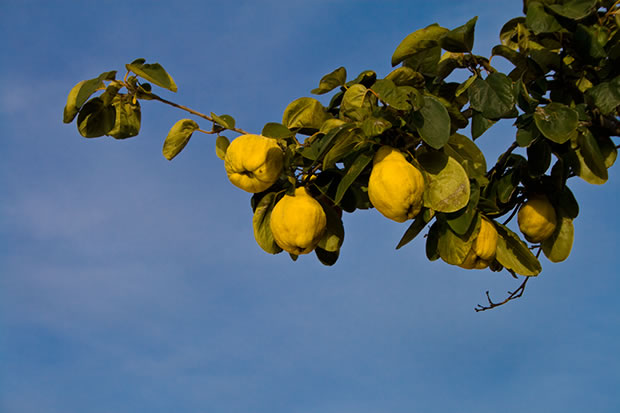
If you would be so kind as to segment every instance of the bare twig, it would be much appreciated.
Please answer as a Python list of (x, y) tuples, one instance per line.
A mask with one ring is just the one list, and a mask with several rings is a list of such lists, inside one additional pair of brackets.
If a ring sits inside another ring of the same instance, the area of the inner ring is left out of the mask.
[(493, 302), (490, 296), (489, 291), (486, 291), (486, 295), (489, 305), (485, 306), (478, 304), (474, 311), (479, 312), (489, 310), (507, 303), (512, 300), (516, 299), (522, 296), (526, 285), (530, 277), (526, 277), (522, 283), (517, 289), (512, 292), (508, 291), (508, 297), (500, 302)]

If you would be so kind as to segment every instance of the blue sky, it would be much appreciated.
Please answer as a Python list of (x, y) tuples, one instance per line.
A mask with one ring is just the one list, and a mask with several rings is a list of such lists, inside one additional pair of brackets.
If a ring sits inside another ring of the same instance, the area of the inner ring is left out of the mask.
[[(613, 412), (620, 411), (620, 306), (617, 301), (620, 279), (615, 259), (620, 185), (617, 166), (611, 169), (609, 182), (599, 188), (574, 179), (570, 184), (581, 205), (572, 255), (566, 262), (554, 265), (543, 259), (543, 273), (529, 284), (524, 297), (508, 305), (482, 314), (473, 311), (488, 288), (496, 298), (518, 285), (505, 273), (466, 270), (426, 260), (422, 238), (396, 252), (394, 248), (407, 226), (389, 221), (373, 210), (344, 216), (346, 238), (338, 264), (325, 268), (311, 255), (296, 261), (263, 253), (253, 240), (249, 196), (229, 183), (210, 136), (196, 135), (183, 153), (170, 163), (160, 154), (163, 140), (171, 125), (186, 114), (153, 102), (142, 103), (143, 125), (139, 137), (125, 141), (80, 138), (74, 125), (62, 125), (62, 108), (72, 85), (108, 70), (120, 70), (137, 56), (160, 62), (174, 77), (180, 92), (160, 95), (204, 112), (230, 113), (245, 130), (260, 132), (264, 123), (278, 120), (289, 101), (309, 94), (323, 75), (343, 64), (351, 77), (368, 68), (386, 76), (392, 51), (408, 33), (435, 22), (452, 29), (478, 14), (475, 51), (488, 56), (503, 22), (521, 14), (521, 2), (473, 1), (242, 1), (131, 2), (3, 1), (1, 17), (0, 114), (2, 160), (0, 170), (0, 411), (8, 413), (267, 412), (329, 413), (522, 411)], [(510, 125), (497, 124), (479, 140), (492, 161), (515, 137)]]

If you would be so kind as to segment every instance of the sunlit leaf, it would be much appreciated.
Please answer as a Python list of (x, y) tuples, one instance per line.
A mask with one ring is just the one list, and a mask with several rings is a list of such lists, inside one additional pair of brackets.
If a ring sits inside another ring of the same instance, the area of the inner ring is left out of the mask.
[(498, 243), (496, 253), (496, 258), (499, 263), (507, 269), (512, 270), (516, 273), (525, 276), (536, 276), (541, 272), (542, 268), (540, 263), (527, 246), (516, 234), (504, 225), (495, 222), (495, 226), (498, 233)]
[(322, 77), (319, 83), (319, 87), (312, 90), (311, 93), (319, 95), (329, 92), (335, 88), (339, 86), (345, 85), (347, 73), (345, 67), (339, 67), (339, 68), (328, 74)]
[(424, 206), (439, 212), (455, 212), (466, 206), (470, 198), (470, 185), (469, 178), (465, 170), (459, 162), (443, 153), (438, 151), (429, 151), (420, 153), (417, 159), (426, 173), (427, 181), (427, 186), (424, 192)]
[(288, 105), (284, 112), (282, 124), (291, 130), (298, 129), (305, 129), (318, 130), (321, 126), (327, 116), (325, 109), (320, 102), (315, 99), (307, 97), (303, 97), (295, 100)]
[(182, 151), (189, 141), (194, 131), (199, 130), (199, 125), (194, 121), (190, 119), (183, 119), (176, 122), (170, 130), (165, 140), (162, 151), (163, 154), (166, 159), (171, 160)]
[(141, 124), (141, 112), (140, 105), (138, 101), (134, 103), (132, 97), (125, 95), (118, 95), (113, 99), (112, 104), (116, 111), (115, 124), (112, 130), (108, 131), (106, 134), (117, 139), (124, 139), (136, 136), (139, 133)]
[(219, 159), (224, 160), (228, 146), (230, 145), (230, 142), (228, 138), (224, 136), (219, 136), (216, 138), (215, 145), (215, 151), (216, 155)]
[(173, 92), (177, 92), (177, 87), (173, 79), (159, 63), (146, 64), (144, 59), (138, 59), (133, 62), (126, 65), (127, 70), (133, 72), (137, 75), (156, 85), (169, 90)]
[(440, 41), (441, 48), (451, 52), (471, 52), (473, 48), (475, 25), (478, 17), (476, 16), (463, 25), (451, 30), (442, 37)]
[(277, 139), (282, 139), (294, 136), (295, 132), (291, 131), (285, 126), (281, 124), (272, 122), (265, 124), (260, 135)]
[(572, 248), (574, 237), (574, 229), (573, 220), (565, 217), (561, 217), (555, 230), (551, 237), (542, 242), (542, 248), (543, 252), (548, 259), (553, 262), (560, 262), (566, 260), (570, 254)]
[(396, 49), (391, 60), (392, 66), (395, 66), (407, 58), (429, 49), (439, 48), (439, 41), (449, 30), (445, 28), (441, 27), (437, 24), (433, 24), (423, 29), (418, 30), (405, 37)]

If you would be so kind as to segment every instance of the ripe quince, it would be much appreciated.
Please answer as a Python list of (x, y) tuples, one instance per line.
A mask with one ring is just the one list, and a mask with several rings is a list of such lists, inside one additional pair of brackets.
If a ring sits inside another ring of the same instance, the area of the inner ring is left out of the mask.
[(253, 134), (247, 134), (238, 137), (231, 142), (227, 149), (225, 157), (225, 167), (229, 180), (236, 186), (248, 192), (255, 193), (262, 192), (274, 184), (278, 179), (281, 173), (283, 166), (283, 152), (275, 139)]
[(325, 213), (320, 203), (311, 196), (304, 187), (300, 187), (295, 190), (294, 196), (286, 195), (276, 203), (272, 211), (270, 219), (270, 227), (275, 241), (283, 250), (296, 255), (308, 254), (317, 246), (325, 231), (327, 222)]
[(482, 218), (479, 233), (474, 241), (470, 250), (464, 261), (459, 266), (466, 269), (483, 269), (488, 267), (495, 257), (496, 253), (498, 238), (498, 234), (492, 222), (488, 221), (486, 218)]
[(416, 167), (406, 160), (404, 156), (399, 150), (389, 146), (383, 146), (374, 154), (373, 165), (368, 185), (368, 194), (371, 204), (384, 216), (397, 222), (403, 222), (416, 216), (422, 209), (425, 184), (423, 175)]
[(543, 241), (550, 237), (555, 231), (557, 224), (557, 218), (555, 210), (553, 206), (545, 195), (537, 194), (528, 199), (520, 208), (517, 217), (519, 228), (527, 240), (533, 243), (538, 243)]

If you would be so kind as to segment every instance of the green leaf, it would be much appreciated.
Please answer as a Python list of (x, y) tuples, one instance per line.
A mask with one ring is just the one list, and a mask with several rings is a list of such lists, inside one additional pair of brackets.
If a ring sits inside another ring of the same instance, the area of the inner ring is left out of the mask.
[(446, 214), (446, 222), (451, 229), (457, 234), (462, 235), (467, 233), (475, 219), (477, 219), (478, 211), (478, 205), (480, 197), (480, 185), (475, 181), (471, 182), (470, 199), (466, 207), (456, 212), (452, 213)]
[(63, 115), (63, 123), (71, 123), (87, 100), (99, 89), (105, 87), (103, 81), (105, 80), (109, 81), (114, 80), (117, 72), (115, 71), (101, 73), (97, 78), (82, 81), (74, 86), (69, 93)]
[(372, 85), (371, 89), (378, 95), (379, 99), (395, 109), (405, 111), (411, 109), (411, 104), (408, 102), (409, 98), (408, 94), (401, 89), (397, 87), (395, 83), (388, 79), (379, 79)]
[(438, 250), (438, 245), (440, 233), (440, 226), (437, 220), (430, 227), (427, 237), (426, 248), (425, 247), (427, 257), (430, 261), (434, 261), (440, 258)]
[(338, 252), (343, 243), (345, 234), (344, 227), (340, 216), (334, 208), (330, 207), (323, 203), (322, 203), (326, 216), (326, 230), (322, 238), (319, 242), (317, 246), (322, 249), (328, 252)]
[(339, 133), (332, 148), (327, 152), (323, 159), (323, 169), (327, 169), (332, 167), (344, 157), (350, 153), (362, 139), (362, 131), (356, 128), (351, 128)]
[(468, 89), (471, 108), (482, 113), (483, 116), (489, 119), (498, 119), (508, 113), (514, 108), (515, 102), (515, 97), (513, 93), (513, 89), (512, 80), (507, 76), (498, 72), (493, 72), (485, 79), (477, 78)]
[(83, 137), (90, 138), (99, 137), (108, 133), (115, 126), (116, 110), (112, 105), (105, 105), (100, 97), (95, 97), (86, 102), (80, 111), (77, 120), (78, 131)]
[(606, 57), (607, 53), (604, 48), (607, 38), (605, 33), (606, 29), (600, 26), (586, 26), (579, 23), (574, 35), (574, 45), (579, 54), (589, 58), (588, 60), (595, 61)]
[(176, 122), (170, 130), (165, 140), (162, 151), (163, 154), (166, 159), (171, 160), (182, 151), (189, 141), (194, 131), (199, 130), (199, 125), (194, 121), (190, 119), (183, 119)]
[(449, 264), (456, 265), (462, 264), (470, 250), (479, 230), (480, 223), (478, 221), (477, 225), (472, 225), (473, 228), (469, 230), (466, 234), (460, 235), (453, 232), (448, 225), (441, 225), (438, 242), (438, 252), (443, 261)]
[(263, 250), (270, 254), (276, 254), (282, 251), (275, 241), (270, 226), (270, 219), (273, 208), (276, 202), (276, 193), (272, 192), (265, 195), (260, 201), (256, 207), (252, 220), (253, 226), (254, 236), (257, 243)]
[(533, 141), (534, 137), (531, 131), (527, 129), (518, 129), (516, 135), (516, 140), (517, 144), (521, 147), (526, 147), (530, 145)]
[(597, 0), (570, 0), (560, 4), (552, 4), (548, 5), (548, 8), (558, 15), (571, 19), (575, 20), (579, 20), (584, 18), (596, 11), (596, 6)]
[(438, 67), (441, 56), (441, 48), (438, 44), (437, 46), (424, 49), (407, 58), (403, 63), (403, 65), (412, 69), (424, 75), (432, 77), (436, 76), (438, 72)]
[(466, 80), (466, 81), (460, 84), (457, 88), (455, 92), (455, 97), (459, 97), (462, 94), (467, 91), (467, 90), (471, 85), (478, 77), (478, 76), (479, 75), (475, 74), (471, 76)]
[(441, 47), (446, 50), (452, 52), (459, 52), (463, 53), (472, 51), (474, 40), (474, 31), (476, 22), (478, 17), (476, 16), (468, 21), (467, 23), (452, 30), (447, 33), (441, 38), (440, 43)]
[(159, 63), (146, 64), (144, 59), (138, 59), (133, 62), (126, 65), (127, 70), (133, 72), (137, 75), (156, 85), (169, 90), (173, 92), (177, 92), (177, 87), (173, 79), (164, 69)]
[(439, 151), (428, 151), (418, 154), (417, 159), (424, 171), (426, 172), (427, 184), (424, 194), (424, 206), (439, 212), (454, 212), (459, 210), (468, 204), (470, 197), (470, 185), (469, 178), (465, 170), (458, 161)]
[(303, 97), (295, 100), (288, 105), (284, 112), (282, 124), (291, 130), (300, 129), (319, 130), (327, 115), (324, 108), (320, 102), (315, 99), (307, 97)]
[(428, 222), (424, 219), (423, 214), (418, 214), (413, 221), (404, 234), (396, 247), (397, 250), (401, 248), (410, 242), (424, 229)]
[(437, 24), (433, 24), (423, 29), (418, 30), (405, 37), (396, 49), (392, 57), (391, 62), (392, 66), (395, 66), (403, 61), (407, 58), (411, 57), (418, 53), (426, 51), (430, 49), (439, 49), (439, 41), (448, 31), (448, 29), (441, 27)]
[(219, 116), (211, 112), (211, 117), (215, 122), (216, 123), (224, 128), (229, 129), (234, 129), (235, 127), (235, 120), (232, 116), (228, 115), (221, 115)]
[(388, 121), (386, 119), (374, 117), (370, 117), (362, 121), (361, 128), (365, 136), (369, 138), (380, 135), (384, 132), (392, 127), (392, 124)]
[(589, 130), (587, 129), (578, 135), (577, 141), (579, 148), (579, 152), (588, 170), (602, 181), (607, 181), (608, 177), (607, 168), (605, 164), (605, 160), (598, 145), (597, 141)]
[(606, 136), (598, 136), (597, 141), (599, 148), (603, 157), (606, 168), (613, 166), (617, 158), (618, 151), (616, 146), (610, 137)]
[(544, 174), (548, 169), (551, 163), (552, 155), (552, 150), (548, 140), (544, 139), (537, 139), (526, 149), (528, 161), (528, 171), (531, 176), (539, 176)]
[(563, 28), (561, 26), (554, 17), (546, 12), (542, 3), (537, 1), (533, 1), (528, 4), (525, 24), (536, 34), (553, 32), (557, 32)]
[(285, 126), (279, 123), (269, 122), (263, 128), (261, 134), (262, 136), (269, 137), (277, 139), (283, 139), (291, 137), (295, 135), (295, 132), (291, 131)]
[(134, 104), (132, 97), (127, 95), (118, 95), (112, 100), (112, 105), (116, 111), (115, 124), (112, 130), (106, 133), (108, 135), (118, 139), (123, 139), (133, 137), (139, 134), (141, 123), (141, 112), (140, 105), (137, 100)]
[(592, 101), (594, 105), (599, 108), (605, 116), (613, 113), (620, 103), (620, 75), (608, 82), (603, 82), (587, 90), (586, 97)]
[(518, 50), (519, 46), (518, 41), (520, 29), (519, 26), (523, 26), (525, 22), (525, 17), (518, 17), (510, 20), (506, 23), (504, 25), (500, 31), (500, 38), (501, 44), (510, 48), (514, 50)]
[(373, 157), (373, 153), (369, 152), (361, 152), (356, 158), (351, 165), (347, 170), (346, 173), (340, 181), (338, 185), (334, 201), (335, 204), (339, 204), (344, 196), (347, 190), (350, 186), (364, 170), (367, 166), (372, 161)]
[(402, 86), (423, 87), (425, 83), (424, 76), (420, 73), (406, 66), (401, 67), (397, 68), (387, 75), (385, 79), (393, 81), (396, 86)]
[(438, 63), (436, 70), (436, 76), (435, 83), (437, 83), (449, 76), (455, 69), (460, 68), (466, 68), (467, 64), (465, 59), (465, 55), (462, 53), (445, 52), (441, 57)]
[(498, 233), (498, 241), (496, 253), (496, 258), (499, 263), (507, 269), (524, 276), (536, 276), (541, 272), (542, 268), (540, 263), (527, 246), (516, 234), (504, 225), (495, 222), (495, 226)]
[(311, 91), (311, 93), (319, 95), (329, 92), (335, 88), (339, 86), (344, 86), (346, 81), (346, 69), (343, 67), (339, 67), (339, 68), (328, 74), (322, 77), (319, 83), (319, 87)]
[(218, 135), (215, 142), (215, 151), (216, 155), (219, 159), (224, 160), (227, 149), (230, 144), (230, 142), (228, 138), (227, 137)]
[(421, 109), (413, 114), (413, 121), (422, 139), (431, 147), (435, 149), (439, 149), (447, 143), (450, 137), (450, 117), (446, 108), (437, 98), (429, 96), (424, 96), (424, 104)]
[(444, 147), (444, 152), (448, 155), (457, 160), (465, 169), (469, 177), (474, 178), (479, 178), (485, 176), (487, 169), (486, 160), (483, 153), (473, 141), (465, 136), (457, 133), (452, 135), (447, 143)]
[(362, 121), (371, 115), (373, 110), (376, 106), (376, 97), (364, 86), (360, 84), (353, 84), (345, 93), (340, 108), (340, 118), (343, 120), (350, 119), (356, 121)]
[(360, 84), (366, 87), (370, 87), (376, 80), (376, 72), (369, 70), (365, 70), (359, 74), (356, 78), (346, 83), (345, 87), (349, 88), (355, 84)]
[(553, 102), (544, 107), (539, 106), (534, 113), (534, 120), (537, 127), (546, 138), (554, 142), (561, 144), (569, 140), (575, 136), (578, 123), (578, 113), (573, 109), (560, 103)]
[(549, 238), (542, 242), (542, 249), (544, 254), (550, 261), (555, 263), (563, 261), (569, 257), (572, 248), (574, 237), (574, 230), (573, 219), (562, 217), (553, 234)]
[(326, 251), (320, 247), (316, 247), (314, 251), (317, 257), (322, 264), (327, 266), (331, 266), (335, 264), (339, 256), (339, 251), (332, 252)]
[(480, 112), (474, 110), (473, 113), (471, 127), (471, 135), (474, 140), (478, 138), (492, 126), (497, 122), (484, 117)]

